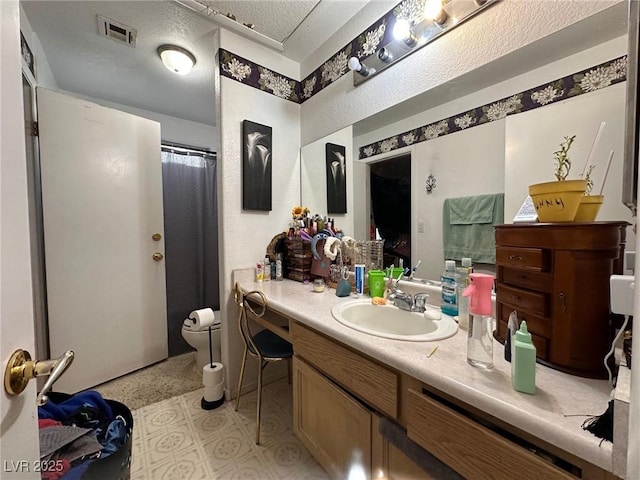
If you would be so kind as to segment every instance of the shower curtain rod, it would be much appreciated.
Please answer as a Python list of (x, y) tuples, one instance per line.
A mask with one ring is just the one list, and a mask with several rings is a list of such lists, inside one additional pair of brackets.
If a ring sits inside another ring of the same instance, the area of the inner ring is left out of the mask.
[(216, 152), (204, 150), (205, 149), (198, 149), (193, 147), (189, 147), (176, 144), (166, 143), (161, 144), (161, 150), (168, 150), (188, 153), (192, 153), (200, 155), (216, 157)]

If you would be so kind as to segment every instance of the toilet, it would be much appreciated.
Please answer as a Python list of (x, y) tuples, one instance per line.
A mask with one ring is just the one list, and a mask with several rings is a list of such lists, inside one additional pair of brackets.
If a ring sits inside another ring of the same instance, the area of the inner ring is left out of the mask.
[[(205, 327), (201, 329), (197, 329), (194, 325), (192, 319), (185, 319), (182, 328), (182, 336), (187, 343), (192, 347), (196, 349), (196, 362), (195, 367), (196, 371), (201, 372), (203, 367), (208, 364), (210, 360), (209, 353), (209, 328)], [(221, 354), (220, 311), (214, 311), (215, 317), (214, 323), (211, 327), (211, 333), (213, 360), (215, 362), (221, 362)]]

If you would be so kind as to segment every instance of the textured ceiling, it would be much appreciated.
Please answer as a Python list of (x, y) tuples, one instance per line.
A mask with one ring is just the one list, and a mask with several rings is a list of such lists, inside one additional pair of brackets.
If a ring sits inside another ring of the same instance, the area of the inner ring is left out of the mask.
[(222, 1), (214, 0), (199, 0), (223, 15), (233, 14), (238, 22), (253, 24), (256, 31), (282, 44), (321, 0), (266, 0), (240, 1), (226, 0)]
[[(209, 125), (216, 124), (213, 83), (214, 71), (214, 36), (218, 25), (214, 18), (197, 13), (176, 1), (164, 0), (129, 1), (89, 1), (22, 0), (21, 4), (34, 31), (40, 40), (59, 89)], [(282, 54), (300, 63), (354, 16), (370, 0), (240, 0), (232, 1), (198, 0), (222, 14), (232, 13), (239, 23), (252, 23), (256, 31), (284, 45)], [(165, 69), (156, 53), (157, 47), (168, 42), (190, 50), (198, 60), (193, 70), (188, 76), (178, 76)], [(102, 15), (137, 30), (137, 44), (134, 48), (98, 35), (96, 15)]]

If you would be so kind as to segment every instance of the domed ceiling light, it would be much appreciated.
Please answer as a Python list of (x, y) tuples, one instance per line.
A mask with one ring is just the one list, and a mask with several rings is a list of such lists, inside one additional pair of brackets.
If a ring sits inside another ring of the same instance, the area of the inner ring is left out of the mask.
[(163, 45), (158, 47), (157, 51), (163, 63), (168, 70), (180, 75), (186, 75), (191, 71), (196, 62), (196, 60), (193, 54), (184, 48), (173, 45)]

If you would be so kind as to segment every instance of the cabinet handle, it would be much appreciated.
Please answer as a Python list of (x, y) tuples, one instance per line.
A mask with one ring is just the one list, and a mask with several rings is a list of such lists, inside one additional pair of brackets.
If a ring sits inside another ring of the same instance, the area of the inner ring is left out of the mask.
[(566, 296), (564, 292), (560, 292), (559, 294), (560, 302), (560, 306), (561, 312), (565, 313), (567, 308), (566, 305)]
[(511, 297), (512, 299), (517, 301), (521, 300), (521, 297), (517, 295), (511, 295)]
[(514, 254), (508, 256), (509, 260), (518, 260), (518, 261), (522, 260), (522, 257), (518, 255), (512, 255)]
[(516, 275), (516, 279), (517, 278), (521, 280), (527, 280), (530, 278), (526, 275)]

